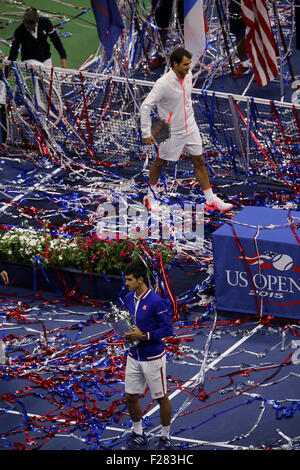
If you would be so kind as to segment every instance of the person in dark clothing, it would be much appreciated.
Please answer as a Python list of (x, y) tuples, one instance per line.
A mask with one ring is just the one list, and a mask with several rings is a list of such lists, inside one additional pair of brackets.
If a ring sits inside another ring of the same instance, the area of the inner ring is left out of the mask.
[[(156, 0), (152, 0), (152, 8), (157, 7), (155, 11), (155, 17), (157, 25), (167, 34), (167, 32), (171, 18), (173, 9), (173, 4), (174, 0), (160, 0), (159, 2)], [(176, 5), (179, 23), (183, 28), (184, 18), (184, 0), (177, 0)]]
[(52, 66), (50, 47), (47, 38), (49, 37), (59, 54), (61, 60), (60, 64), (62, 68), (66, 68), (66, 52), (61, 41), (50, 20), (49, 19), (38, 15), (36, 8), (29, 8), (24, 14), (22, 22), (15, 31), (8, 59), (14, 61), (18, 58), (19, 48), (21, 45), (21, 60), (31, 64), (42, 64), (48, 66)]
[(246, 34), (247, 32), (245, 23), (243, 17), (241, 5), (241, 0), (229, 0), (229, 20), (230, 32), (235, 36), (236, 40), (236, 49), (237, 55), (240, 60), (239, 65), (235, 68), (234, 73), (232, 77), (236, 79), (240, 78), (251, 71), (251, 63), (248, 57), (246, 49)]
[(236, 44), (237, 54), (239, 58), (243, 61), (246, 57), (245, 42), (246, 30), (246, 26), (243, 19), (242, 15), (241, 6), (240, 0), (230, 0), (229, 5), (229, 17), (230, 31), (236, 38)]
[[(160, 37), (162, 44), (163, 51), (165, 50), (170, 23), (174, 6), (174, 0), (151, 0), (152, 10), (155, 8), (155, 17), (156, 23), (160, 30)], [(184, 23), (184, 0), (176, 0), (176, 4), (175, 6), (177, 10), (178, 20), (180, 25), (183, 31)], [(155, 69), (166, 63), (164, 54), (159, 52), (155, 58), (151, 60), (150, 65), (150, 69)]]

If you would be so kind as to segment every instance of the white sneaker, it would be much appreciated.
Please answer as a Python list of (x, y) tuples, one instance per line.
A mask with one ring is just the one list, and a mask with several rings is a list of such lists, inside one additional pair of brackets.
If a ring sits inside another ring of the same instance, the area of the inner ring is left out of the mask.
[(232, 204), (228, 203), (226, 203), (219, 198), (220, 197), (215, 196), (214, 199), (209, 202), (206, 202), (205, 206), (205, 210), (216, 210), (221, 212), (225, 212), (233, 208), (234, 207)]

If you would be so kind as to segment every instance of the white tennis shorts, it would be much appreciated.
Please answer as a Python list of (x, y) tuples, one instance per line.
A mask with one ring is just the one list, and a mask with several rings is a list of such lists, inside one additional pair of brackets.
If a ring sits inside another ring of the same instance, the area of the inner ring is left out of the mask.
[(125, 374), (125, 392), (129, 394), (139, 395), (143, 394), (148, 385), (152, 399), (158, 399), (163, 397), (167, 394), (166, 373), (166, 355), (165, 355), (157, 360), (143, 361), (138, 361), (129, 356), (127, 358)]
[(203, 150), (202, 149), (202, 141), (198, 127), (196, 127), (193, 131), (187, 134), (177, 134), (171, 135), (170, 139), (166, 142), (162, 142), (159, 147), (159, 153), (158, 155), (160, 159), (171, 161), (178, 161), (182, 153), (186, 153), (190, 155), (201, 155)]

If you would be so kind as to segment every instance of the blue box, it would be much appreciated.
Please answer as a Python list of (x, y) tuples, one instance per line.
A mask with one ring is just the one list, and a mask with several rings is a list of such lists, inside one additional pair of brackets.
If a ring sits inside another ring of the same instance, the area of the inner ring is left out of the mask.
[(300, 318), (300, 212), (260, 207), (245, 207), (230, 222), (226, 223), (212, 234), (214, 264), (216, 308), (220, 310), (251, 314), (268, 315), (291, 318)]

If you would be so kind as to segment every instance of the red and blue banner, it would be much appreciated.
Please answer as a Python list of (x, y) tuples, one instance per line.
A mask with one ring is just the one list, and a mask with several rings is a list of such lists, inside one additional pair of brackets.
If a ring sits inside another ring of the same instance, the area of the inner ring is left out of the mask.
[(119, 9), (117, 5), (116, 0), (91, 0), (91, 4), (92, 8), (96, 21), (99, 38), (104, 47), (107, 59), (111, 59), (113, 52), (113, 48), (119, 37), (124, 27), (124, 25)]
[(218, 310), (293, 318), (300, 318), (300, 212), (250, 206), (240, 211), (230, 222), (226, 223), (212, 234), (214, 261), (215, 284), (216, 306)]

